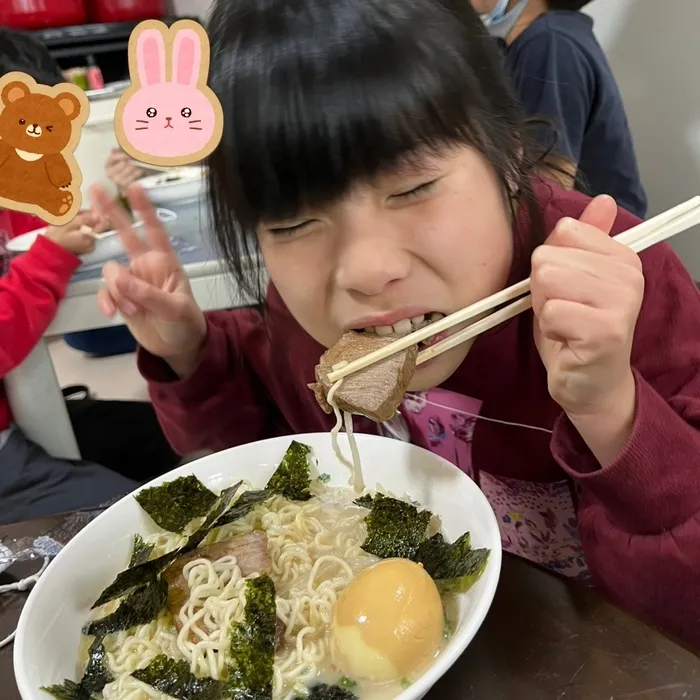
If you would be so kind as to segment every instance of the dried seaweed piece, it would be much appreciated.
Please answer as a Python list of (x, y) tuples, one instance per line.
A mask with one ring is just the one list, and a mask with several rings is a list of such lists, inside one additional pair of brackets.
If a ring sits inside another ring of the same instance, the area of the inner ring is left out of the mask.
[(230, 646), (230, 653), (232, 664), (229, 674), (229, 682), (232, 687), (263, 694), (270, 698), (272, 694), (273, 668), (274, 660), (277, 622), (274, 583), (269, 576), (263, 575), (257, 578), (248, 580), (246, 585), (244, 621), (232, 623)]
[(293, 501), (305, 501), (311, 498), (310, 488), (311, 478), (311, 447), (298, 442), (292, 441), (275, 473), (273, 474), (265, 488), (279, 494)]
[(106, 660), (106, 654), (102, 639), (100, 636), (94, 640), (89, 649), (87, 665), (81, 681), (77, 683), (65, 679), (63, 683), (41, 688), (46, 692), (52, 695), (58, 700), (91, 700), (93, 694), (101, 693), (106, 684), (114, 680), (107, 667)]
[(357, 696), (350, 690), (337, 685), (330, 685), (322, 683), (314, 685), (310, 689), (306, 700), (357, 700)]
[(147, 544), (141, 536), (140, 534), (135, 534), (131, 558), (129, 565), (131, 567), (144, 563), (148, 560), (155, 547), (153, 544)]
[(195, 532), (191, 535), (183, 546), (162, 556), (131, 567), (119, 573), (115, 579), (102, 593), (92, 607), (97, 607), (125, 595), (139, 586), (143, 586), (155, 580), (158, 574), (181, 554), (191, 551), (196, 548), (211, 530), (218, 526), (217, 521), (231, 507), (235, 494), (242, 482), (238, 483), (229, 488), (223, 490), (212, 505), (204, 521)]
[(463, 593), (469, 590), (480, 577), (486, 566), (490, 552), (488, 549), (471, 549), (470, 533), (466, 532), (452, 544), (447, 544), (441, 534), (436, 534), (420, 546), (414, 558), (416, 562), (421, 563), (435, 581), (441, 593)]
[(181, 547), (180, 552), (187, 552), (199, 546), (199, 545), (210, 531), (220, 526), (221, 521), (231, 507), (234, 502), (234, 498), (243, 481), (240, 481), (228, 488), (223, 490), (211, 507), (204, 521), (188, 539), (185, 545)]
[(381, 558), (398, 558), (413, 559), (421, 543), (425, 540), (427, 529), (432, 515), (428, 510), (420, 511), (412, 504), (377, 493), (372, 500), (371, 511), (365, 519), (368, 534), (362, 547), (365, 551)]
[(185, 661), (172, 659), (164, 655), (159, 655), (144, 669), (134, 671), (131, 675), (136, 679), (177, 700), (220, 700), (233, 697), (225, 682), (207, 678), (198, 678), (190, 672), (189, 664)]
[(162, 528), (171, 532), (181, 533), (193, 519), (207, 515), (217, 498), (215, 494), (207, 488), (193, 475), (188, 475), (165, 483), (159, 486), (144, 489), (134, 497), (145, 512)]
[(178, 555), (181, 550), (174, 551), (126, 569), (119, 573), (115, 579), (102, 593), (92, 606), (93, 609), (129, 593), (139, 587), (144, 586), (155, 580), (162, 570), (168, 566)]
[(144, 585), (136, 588), (122, 601), (114, 612), (91, 622), (85, 630), (85, 634), (100, 636), (131, 628), (136, 625), (146, 624), (155, 619), (167, 603), (168, 586), (164, 580), (158, 577)]
[(373, 505), (374, 501), (373, 495), (368, 494), (364, 494), (366, 495), (360, 497), (355, 500), (355, 504), (364, 508), (371, 509)]
[(108, 668), (106, 653), (101, 635), (93, 641), (89, 649), (88, 656), (88, 661), (82, 678), (80, 684), (85, 691), (89, 694), (101, 693), (107, 683), (111, 683), (114, 679)]
[(231, 508), (222, 515), (217, 524), (217, 527), (232, 523), (248, 514), (257, 506), (273, 496), (275, 492), (267, 490), (255, 490), (244, 492), (234, 503)]
[(90, 693), (79, 684), (69, 680), (65, 680), (62, 684), (57, 684), (50, 686), (40, 687), (44, 692), (48, 693), (58, 700), (91, 700)]
[(441, 594), (451, 593), (456, 594), (465, 593), (479, 580), (487, 565), (490, 553), (489, 549), (473, 549), (462, 559), (451, 563), (447, 569), (437, 573), (442, 576), (434, 579)]
[[(437, 533), (430, 538), (422, 543), (419, 547), (413, 560), (422, 564), (427, 573), (434, 577), (434, 573), (444, 563), (449, 547), (441, 533)], [(466, 551), (470, 551), (470, 534), (467, 533), (454, 543), (461, 549), (466, 545)]]

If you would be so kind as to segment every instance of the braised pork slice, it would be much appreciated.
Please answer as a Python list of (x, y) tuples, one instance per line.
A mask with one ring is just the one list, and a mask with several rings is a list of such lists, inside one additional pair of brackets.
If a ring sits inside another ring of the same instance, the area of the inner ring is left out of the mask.
[(186, 564), (194, 560), (203, 558), (213, 562), (226, 556), (235, 556), (241, 573), (245, 577), (255, 573), (270, 573), (272, 569), (272, 563), (268, 548), (268, 542), (266, 533), (256, 530), (213, 545), (196, 549), (176, 559), (165, 569), (163, 576), (168, 585), (168, 596), (167, 607), (173, 616), (178, 632), (183, 627), (179, 617), (179, 612), (189, 597), (190, 591), (187, 581), (183, 575), (183, 569)]
[[(384, 422), (393, 418), (414, 373), (418, 351), (416, 345), (411, 347), (346, 377), (334, 395), (335, 401), (340, 409), (358, 415), (362, 415), (376, 422)], [(308, 386), (314, 391), (318, 403), (326, 413), (332, 413), (332, 408), (326, 399), (331, 386), (328, 375), (336, 364), (350, 362), (393, 342), (396, 337), (381, 337), (373, 334), (350, 331), (344, 334), (338, 342), (323, 354), (315, 370), (317, 382)]]

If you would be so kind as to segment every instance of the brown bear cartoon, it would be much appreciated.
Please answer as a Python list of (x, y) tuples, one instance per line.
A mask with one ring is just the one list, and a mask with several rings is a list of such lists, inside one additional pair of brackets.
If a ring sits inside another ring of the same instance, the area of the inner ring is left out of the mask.
[(0, 86), (0, 206), (34, 214), (53, 224), (63, 224), (71, 220), (79, 211), (81, 175), (72, 152), (79, 141), (81, 127), (87, 118), (89, 107), (87, 99), (77, 86), (63, 84), (52, 88), (36, 84), (31, 77), (21, 73), (13, 73), (3, 76)]

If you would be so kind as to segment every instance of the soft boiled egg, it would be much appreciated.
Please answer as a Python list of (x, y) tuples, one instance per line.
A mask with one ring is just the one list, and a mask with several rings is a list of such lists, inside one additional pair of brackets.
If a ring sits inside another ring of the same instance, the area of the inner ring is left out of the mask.
[(444, 629), (442, 601), (434, 581), (421, 565), (405, 559), (388, 559), (380, 562), (366, 569), (341, 593), (335, 606), (332, 629), (332, 660), (344, 675), (355, 680), (382, 683), (401, 679), (420, 669), (437, 654)]

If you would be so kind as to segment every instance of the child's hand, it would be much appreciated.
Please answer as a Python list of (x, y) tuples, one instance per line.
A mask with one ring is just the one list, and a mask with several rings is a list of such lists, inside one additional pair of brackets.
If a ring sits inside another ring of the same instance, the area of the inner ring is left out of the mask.
[[(624, 433), (623, 425), (631, 430), (635, 407), (635, 384), (630, 365), (631, 350), (636, 321), (643, 301), (644, 281), (640, 259), (633, 251), (609, 237), (618, 209), (610, 197), (598, 197), (590, 203), (580, 220), (562, 219), (543, 246), (533, 253), (531, 290), (535, 320), (535, 340), (548, 374), (548, 384), (551, 395), (566, 412), (587, 441), (581, 426), (604, 424), (611, 429), (616, 422)], [(610, 452), (623, 448), (629, 433), (621, 445), (611, 446)]]
[(177, 255), (172, 248), (166, 233), (144, 191), (136, 185), (129, 188), (128, 195), (130, 206), (143, 219), (146, 241), (139, 237), (133, 230), (128, 214), (97, 185), (91, 191), (96, 206), (112, 223), (118, 232), (130, 260), (128, 268), (111, 261), (103, 267), (104, 287), (98, 292), (98, 304), (101, 312), (110, 317), (120, 312), (131, 332), (141, 346), (153, 354), (164, 359), (178, 375), (184, 376), (194, 369), (208, 330), (203, 313), (194, 300), (189, 283)]
[(82, 227), (89, 227), (94, 232), (99, 225), (100, 219), (97, 214), (89, 211), (85, 211), (79, 213), (72, 221), (65, 225), (61, 226), (49, 226), (46, 230), (44, 235), (58, 245), (64, 248), (75, 255), (82, 255), (91, 252), (95, 246), (95, 237), (90, 233), (84, 231)]
[(127, 187), (147, 174), (145, 170), (134, 164), (131, 157), (122, 150), (114, 147), (111, 151), (105, 165), (105, 169), (107, 176), (118, 188), (123, 194)]

